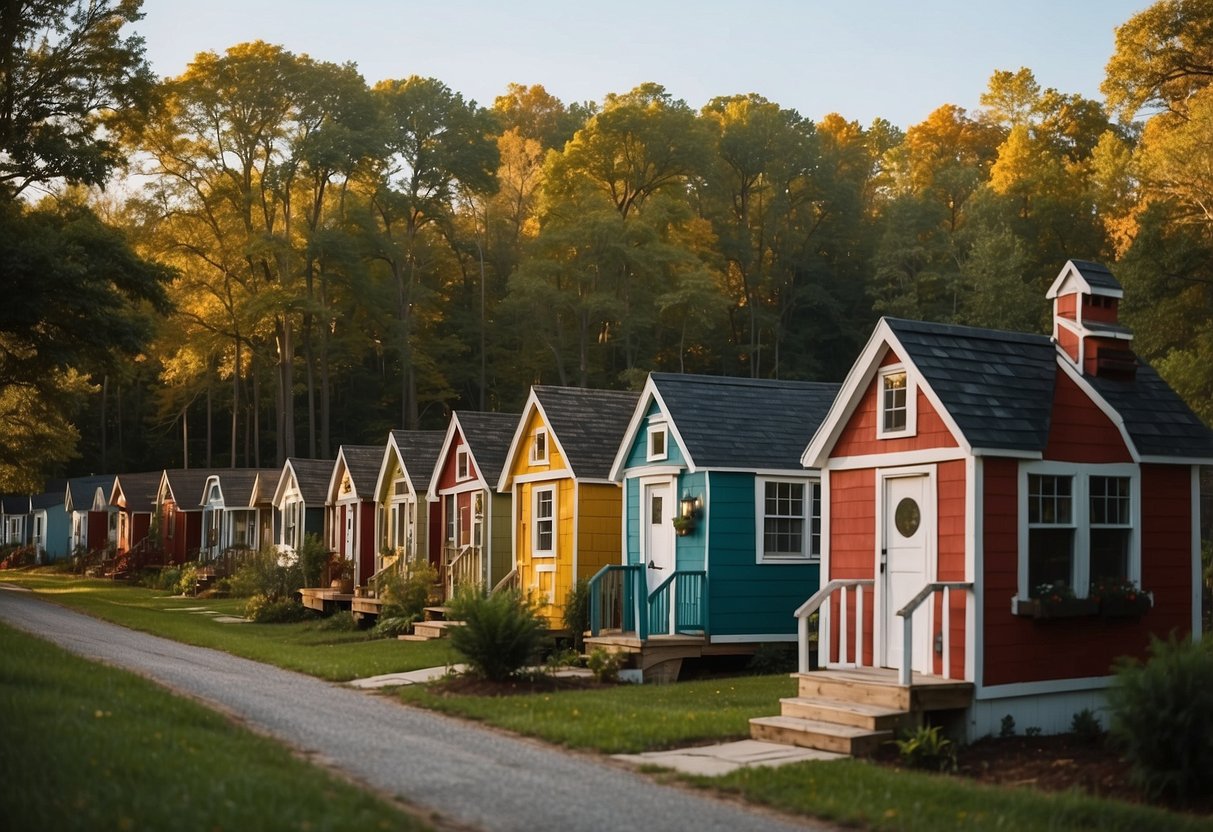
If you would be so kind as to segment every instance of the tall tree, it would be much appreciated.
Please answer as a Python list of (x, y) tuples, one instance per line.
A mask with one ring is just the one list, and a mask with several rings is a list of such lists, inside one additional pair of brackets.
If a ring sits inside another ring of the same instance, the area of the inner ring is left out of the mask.
[(1195, 92), (1213, 82), (1213, 0), (1159, 0), (1116, 29), (1116, 48), (1106, 67), (1106, 76), (1101, 88), (1111, 109), (1127, 120), (1134, 118), (1144, 107), (1181, 114), (1186, 110), (1188, 101)]

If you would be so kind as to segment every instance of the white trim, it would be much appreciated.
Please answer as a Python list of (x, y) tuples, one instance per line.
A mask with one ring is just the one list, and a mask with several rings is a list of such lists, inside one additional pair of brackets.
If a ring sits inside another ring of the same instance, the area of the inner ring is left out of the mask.
[(1086, 677), (1006, 684), (990, 686), (975, 685), (974, 699), (980, 700), (1026, 696), (1102, 689), (1110, 687), (1115, 677), (1109, 675), (1100, 677)]
[[(876, 435), (877, 439), (909, 438), (916, 436), (917, 414), (916, 400), (917, 390), (916, 374), (911, 372), (902, 358), (902, 363), (894, 364), (881, 367), (877, 374), (877, 408)], [(887, 378), (894, 375), (904, 375), (904, 425), (899, 428), (885, 428), (886, 415), (885, 386)]]
[(1130, 436), (1121, 414), (1102, 397), (1072, 362), (1069, 357), (1058, 345), (1056, 351), (1056, 363), (1087, 397), (1112, 423), (1119, 433), (1132, 461), (1136, 463), (1141, 463), (1140, 455)]
[(708, 644), (735, 644), (769, 642), (797, 642), (797, 634), (779, 633), (781, 634), (745, 634), (710, 636)]
[[(696, 467), (687, 446), (670, 416), (651, 373), (641, 393), (610, 470), (610, 478), (617, 481), (624, 479), (625, 465), (630, 452), (638, 438), (639, 431), (647, 416), (651, 403), (657, 405), (659, 412), (650, 422), (664, 422), (676, 442), (686, 467), (689, 471), (695, 471)], [(647, 460), (648, 439), (647, 434), (644, 440)], [(669, 436), (667, 436), (667, 458), (669, 447)]]
[(964, 679), (978, 683), (983, 674), (984, 648), (984, 568), (978, 568), (978, 564), (984, 564), (984, 460), (972, 456), (966, 463), (966, 487), (968, 508), (966, 512), (966, 546), (965, 581), (972, 583), (972, 590), (966, 601)]
[(1046, 298), (1051, 300), (1063, 294), (1072, 284), (1077, 292), (1084, 292), (1088, 294), (1119, 298), (1123, 298), (1123, 290), (1107, 287), (1093, 288), (1071, 260), (1067, 260), (1046, 293)]
[(572, 567), (570, 575), (570, 588), (577, 583), (579, 576), (579, 521), (581, 513), (580, 492), (580, 484), (575, 477), (572, 484), (572, 526), (571, 549), (570, 556)]
[(1192, 546), (1191, 560), (1192, 564), (1192, 609), (1191, 636), (1192, 642), (1200, 642), (1202, 638), (1202, 568), (1200, 522), (1200, 476), (1198, 467), (1194, 466), (1191, 468), (1190, 501), (1190, 513), (1191, 519), (1190, 538)]
[(925, 465), (966, 459), (971, 455), (958, 448), (933, 448), (927, 449), (894, 453), (830, 458), (824, 467), (834, 470), (848, 470), (867, 469), (883, 467)]
[[(554, 482), (565, 479), (570, 479), (574, 478), (572, 473), (566, 469), (560, 469), (552, 471), (546, 471), (536, 472), (515, 476), (511, 478), (512, 484), (521, 484), (548, 481)], [(507, 485), (505, 490), (498, 489), (498, 493), (507, 493), (510, 485)]]
[[(534, 465), (550, 465), (549, 430), (545, 427), (539, 427), (530, 435), (529, 440), (528, 463)], [(539, 445), (542, 444), (542, 455), (539, 454)]]
[[(556, 558), (558, 548), (558, 521), (559, 517), (558, 494), (558, 486), (554, 484), (543, 486), (536, 486), (531, 489), (531, 513), (530, 554), (531, 558)], [(540, 495), (545, 493), (551, 495), (551, 514), (547, 519), (551, 525), (551, 548), (543, 549), (538, 547), (539, 533), (539, 516), (538, 511)]]
[[(650, 421), (646, 431), (645, 458), (646, 462), (654, 462), (665, 461), (669, 459), (669, 446), (670, 434), (668, 422)], [(659, 435), (661, 439), (661, 447), (659, 451), (654, 449), (655, 440)]]
[[(888, 525), (885, 503), (885, 494), (889, 480), (925, 477), (927, 481), (924, 490), (927, 503), (922, 506), (920, 527), (924, 533), (924, 573), (928, 582), (938, 577), (938, 471), (933, 465), (893, 468), (879, 468), (874, 471), (875, 497), (875, 521), (873, 573), (875, 577), (873, 588), (874, 603), (873, 638), (873, 664), (878, 667), (890, 667), (884, 637), (889, 628), (889, 622), (896, 618), (896, 611), (889, 606), (885, 595), (887, 574), (881, 567), (883, 552), (887, 549), (886, 536)], [(934, 604), (926, 607), (926, 632), (934, 632)], [(933, 650), (928, 650), (926, 659), (933, 662)]]
[(1174, 457), (1150, 455), (1143, 455), (1137, 460), (1142, 464), (1178, 465), (1189, 466), (1213, 466), (1213, 457), (1208, 458), (1194, 457)]
[(633, 479), (656, 476), (661, 476), (676, 477), (682, 474), (686, 469), (682, 466), (675, 465), (653, 466), (642, 466), (644, 465), (625, 469), (623, 479)]
[(456, 482), (461, 483), (474, 479), (472, 460), (470, 451), (466, 442), (455, 449), (454, 473)]

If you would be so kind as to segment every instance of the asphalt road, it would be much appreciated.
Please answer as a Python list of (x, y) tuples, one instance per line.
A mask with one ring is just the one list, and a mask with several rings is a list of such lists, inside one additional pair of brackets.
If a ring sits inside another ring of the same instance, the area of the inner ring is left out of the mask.
[(193, 647), (113, 625), (37, 599), (27, 592), (0, 591), (0, 620), (44, 638), (82, 656), (136, 672), (171, 689), (217, 707), (255, 728), (384, 793), (391, 794), (445, 824), (485, 830), (595, 830), (727, 832), (828, 828), (793, 821), (673, 787), (664, 786), (617, 766), (403, 705), (385, 698), (205, 648)]

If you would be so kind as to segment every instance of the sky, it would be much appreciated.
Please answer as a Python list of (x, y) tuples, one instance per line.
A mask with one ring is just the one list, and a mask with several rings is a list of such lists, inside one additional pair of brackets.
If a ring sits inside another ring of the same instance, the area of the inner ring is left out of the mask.
[(1114, 46), (1114, 29), (1151, 4), (1142, 0), (786, 0), (564, 0), (433, 0), (423, 3), (404, 0), (209, 0), (205, 3), (176, 0), (144, 0), (145, 18), (134, 29), (144, 36), (152, 68), (161, 76), (178, 76), (199, 51), (222, 52), (233, 44), (260, 39), (321, 60), (356, 63), (368, 83), (414, 75), (431, 77), (486, 107), (512, 83), (539, 84), (566, 103), (596, 101), (652, 80), (697, 109), (716, 96), (753, 92), (815, 120), (833, 111), (867, 126), (878, 116), (904, 128), (920, 122), (945, 102), (974, 110), (994, 70), (1031, 68), (1040, 86), (1103, 100), (1098, 88)]

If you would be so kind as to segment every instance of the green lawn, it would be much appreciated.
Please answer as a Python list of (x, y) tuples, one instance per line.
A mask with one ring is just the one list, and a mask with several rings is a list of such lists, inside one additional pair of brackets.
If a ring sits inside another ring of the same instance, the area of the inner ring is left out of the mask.
[(445, 665), (454, 660), (447, 642), (405, 642), (394, 639), (370, 639), (364, 631), (343, 632), (326, 629), (317, 621), (289, 624), (235, 624), (216, 621), (219, 616), (242, 617), (245, 599), (202, 599), (169, 595), (164, 592), (119, 584), (105, 580), (80, 578), (41, 570), (0, 572), (0, 580), (33, 589), (41, 597), (123, 626), (185, 643), (204, 646), (333, 681), (339, 681)]
[(279, 744), (244, 730), (213, 711), (174, 695), (135, 675), (76, 657), (46, 642), (0, 624), (0, 783), (0, 815), (3, 828), (18, 830), (177, 829), (218, 830), (418, 830), (428, 828), (402, 810), (295, 757)]
[(780, 697), (795, 696), (796, 681), (785, 675), (725, 678), (666, 685), (625, 686), (601, 689), (495, 697), (464, 695), (441, 695), (425, 685), (400, 688), (399, 695), (405, 702), (472, 719), (565, 746), (608, 753), (629, 753), (749, 737), (749, 717), (778, 713)]

